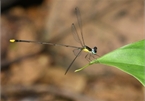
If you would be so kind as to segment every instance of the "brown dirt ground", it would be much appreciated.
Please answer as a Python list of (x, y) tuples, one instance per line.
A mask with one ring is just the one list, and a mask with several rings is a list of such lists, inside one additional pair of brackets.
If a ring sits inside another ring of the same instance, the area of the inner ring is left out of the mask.
[(44, 41), (49, 42), (66, 44), (70, 45), (79, 46), (79, 45), (73, 38), (71, 32), (71, 24), (74, 22), (76, 25), (76, 17), (74, 14), (74, 9), (76, 6), (80, 8), (83, 25), (83, 30), (85, 42), (91, 47), (98, 46), (98, 54), (101, 56), (124, 45), (143, 39), (144, 25), (143, 0), (45, 0), (42, 4), (38, 6), (33, 6), (26, 8), (18, 6), (12, 8), (6, 12), (1, 15), (2, 29), (1, 39), (2, 45), (1, 49), (2, 63), (1, 79), (2, 87), (2, 97), (1, 101), (144, 101), (144, 89), (142, 85), (133, 77), (113, 67), (97, 64), (89, 67), (82, 71), (77, 73), (73, 73), (73, 69), (74, 70), (81, 67), (88, 63), (88, 61), (84, 59), (84, 53), (78, 58), (67, 75), (64, 75), (66, 69), (74, 57), (74, 55), (71, 48), (60, 47), (56, 47), (36, 44), (18, 43), (9, 43), (10, 38), (30, 40)]

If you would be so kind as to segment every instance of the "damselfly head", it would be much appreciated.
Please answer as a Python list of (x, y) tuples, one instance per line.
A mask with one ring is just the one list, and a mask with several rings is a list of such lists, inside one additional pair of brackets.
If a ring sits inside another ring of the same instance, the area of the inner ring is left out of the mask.
[(95, 45), (94, 49), (97, 50), (97, 47)]
[(95, 54), (97, 53), (97, 47), (96, 46), (92, 49), (92, 53)]

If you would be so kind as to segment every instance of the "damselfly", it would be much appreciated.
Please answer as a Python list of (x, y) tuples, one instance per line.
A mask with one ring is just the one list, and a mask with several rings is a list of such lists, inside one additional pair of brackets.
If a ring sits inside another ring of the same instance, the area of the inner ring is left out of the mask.
[(89, 58), (93, 55), (97, 55), (97, 49), (96, 45), (94, 48), (91, 48), (85, 45), (84, 37), (83, 37), (82, 22), (80, 12), (78, 8), (75, 8), (75, 12), (77, 19), (80, 30), (80, 36), (82, 37), (79, 37), (79, 35), (77, 31), (74, 23), (72, 23), (71, 27), (73, 34), (74, 39), (79, 43), (80, 43), (81, 47), (74, 46), (61, 44), (52, 43), (46, 42), (32, 41), (28, 40), (24, 40), (10, 39), (10, 42), (24, 42), (29, 43), (44, 44), (56, 46), (61, 46), (74, 48), (79, 50), (75, 57), (68, 67), (65, 73), (66, 75), (68, 71), (74, 62), (81, 53), (83, 51), (88, 53), (85, 57), (85, 58), (89, 57)]

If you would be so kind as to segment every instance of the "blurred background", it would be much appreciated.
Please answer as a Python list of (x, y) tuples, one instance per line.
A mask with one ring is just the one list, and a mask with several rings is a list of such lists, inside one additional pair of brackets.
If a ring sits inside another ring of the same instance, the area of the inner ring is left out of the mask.
[(74, 23), (77, 25), (77, 20), (74, 11), (75, 7), (80, 8), (83, 26), (83, 32), (86, 45), (91, 47), (98, 46), (98, 55), (102, 56), (107, 53), (127, 44), (135, 42), (144, 39), (143, 33), (144, 31), (144, 1), (142, 0), (2, 0), (1, 5), (1, 44), (1, 81), (1, 101), (143, 101), (144, 98), (143, 87), (135, 78), (121, 71), (116, 68), (98, 64), (93, 65), (80, 72), (74, 73), (75, 70), (87, 64), (89, 62), (84, 58), (86, 53), (82, 53), (74, 63), (68, 73), (64, 75), (67, 68), (74, 58), (73, 49), (64, 47), (35, 44), (25, 43), (10, 43), (8, 40), (12, 38), (17, 39), (32, 40), (37, 41), (48, 42), (64, 44), (76, 46), (80, 46), (72, 36), (71, 28), (71, 24)]

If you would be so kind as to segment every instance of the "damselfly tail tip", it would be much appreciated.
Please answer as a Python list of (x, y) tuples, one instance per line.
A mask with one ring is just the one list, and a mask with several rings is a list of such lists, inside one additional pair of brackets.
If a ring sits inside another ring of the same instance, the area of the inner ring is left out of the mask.
[(14, 41), (15, 43), (15, 39), (10, 39), (9, 41), (13, 43)]

